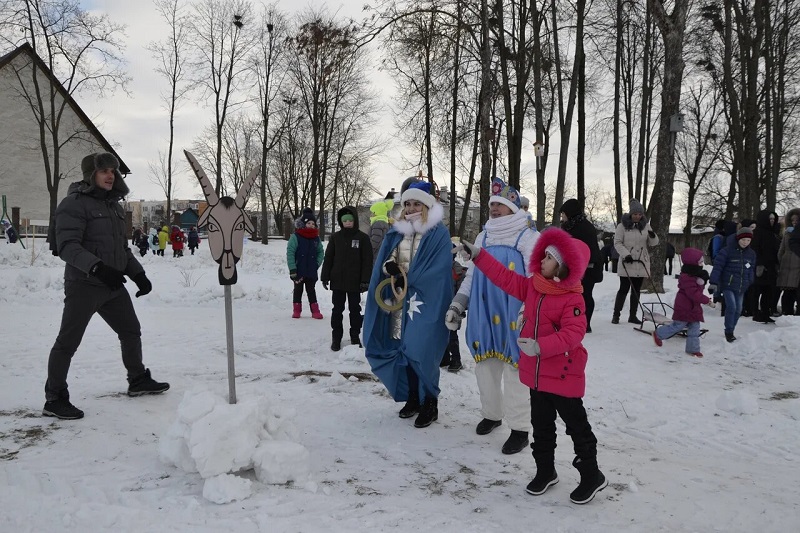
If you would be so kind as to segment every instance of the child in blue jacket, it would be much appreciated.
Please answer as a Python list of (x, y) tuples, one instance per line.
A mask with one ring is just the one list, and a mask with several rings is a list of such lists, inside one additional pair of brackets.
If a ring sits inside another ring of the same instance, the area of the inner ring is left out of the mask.
[(742, 313), (743, 302), (745, 293), (755, 279), (756, 254), (750, 247), (752, 236), (752, 229), (747, 225), (737, 231), (735, 241), (728, 244), (718, 252), (715, 258), (708, 291), (713, 294), (717, 290), (721, 291), (725, 305), (724, 325), (725, 329), (725, 337), (728, 342), (735, 342), (734, 330)]

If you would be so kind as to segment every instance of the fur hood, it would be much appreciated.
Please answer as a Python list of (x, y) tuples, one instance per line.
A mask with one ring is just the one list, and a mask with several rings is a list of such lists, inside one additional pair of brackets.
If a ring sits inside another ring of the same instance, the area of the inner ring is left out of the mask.
[(404, 235), (409, 235), (418, 234), (423, 235), (433, 228), (443, 220), (444, 212), (442, 205), (436, 201), (428, 211), (428, 217), (426, 223), (421, 220), (413, 222), (402, 219), (396, 220), (393, 226), (396, 231)]
[(530, 268), (533, 273), (541, 273), (541, 262), (545, 255), (546, 248), (551, 245), (557, 248), (570, 272), (568, 276), (560, 281), (566, 286), (580, 285), (590, 258), (590, 251), (587, 245), (583, 242), (570, 236), (566, 231), (555, 227), (551, 227), (542, 231), (534, 247), (530, 262)]
[(645, 228), (648, 221), (646, 214), (642, 216), (638, 223), (634, 224), (630, 213), (623, 214), (621, 222), (625, 229), (628, 230), (632, 229), (635, 227), (641, 231)]

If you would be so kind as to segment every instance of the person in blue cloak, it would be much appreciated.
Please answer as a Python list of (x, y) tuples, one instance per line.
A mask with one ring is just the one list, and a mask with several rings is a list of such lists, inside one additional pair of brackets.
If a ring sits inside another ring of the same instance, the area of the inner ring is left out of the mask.
[[(438, 418), (439, 366), (449, 335), (443, 319), (454, 294), (451, 277), (452, 257), (449, 233), (442, 222), (444, 214), (443, 208), (431, 194), (431, 183), (424, 181), (418, 181), (410, 184), (401, 196), (402, 212), (385, 236), (377, 257), (370, 281), (363, 330), (366, 357), (374, 373), (381, 381), (396, 402), (407, 402), (398, 414), (402, 418), (409, 418), (418, 413), (414, 426), (418, 428), (427, 427)], [(379, 284), (391, 275), (396, 289), (405, 284), (402, 272), (406, 274), (407, 290), (400, 301), (396, 301), (391, 287), (384, 283), (376, 298)], [(391, 306), (400, 307), (392, 312), (382, 308)], [(377, 297), (384, 306), (378, 304)]]

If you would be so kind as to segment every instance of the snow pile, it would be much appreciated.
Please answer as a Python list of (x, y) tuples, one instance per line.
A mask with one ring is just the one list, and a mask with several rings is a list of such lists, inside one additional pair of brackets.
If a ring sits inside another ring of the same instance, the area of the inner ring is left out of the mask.
[(251, 480), (232, 475), (254, 469), (256, 480), (270, 484), (305, 481), (309, 478), (309, 453), (305, 447), (297, 443), (298, 433), (292, 421), (295, 415), (294, 409), (279, 409), (263, 396), (232, 405), (220, 396), (206, 390), (194, 390), (186, 392), (177, 410), (177, 418), (159, 443), (159, 453), (163, 462), (177, 467), (188, 473), (199, 473), (204, 480), (203, 496), (214, 503), (226, 503), (247, 498), (253, 493)]
[(757, 396), (747, 391), (739, 390), (741, 391), (725, 391), (716, 399), (716, 405), (718, 409), (736, 414), (741, 414), (756, 415), (759, 409)]

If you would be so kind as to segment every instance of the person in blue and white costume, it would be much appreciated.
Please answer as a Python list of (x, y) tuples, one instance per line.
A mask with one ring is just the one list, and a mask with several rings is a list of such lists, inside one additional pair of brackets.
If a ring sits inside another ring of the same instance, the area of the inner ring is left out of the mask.
[[(444, 317), (453, 295), (451, 243), (449, 233), (442, 222), (444, 213), (443, 208), (430, 193), (432, 185), (428, 182), (418, 181), (410, 184), (401, 196), (402, 212), (385, 236), (377, 257), (370, 281), (363, 328), (365, 352), (373, 372), (385, 386), (395, 401), (406, 403), (399, 413), (400, 418), (409, 418), (418, 413), (414, 426), (418, 428), (426, 427), (438, 419), (439, 365), (449, 338), (449, 333), (444, 323)], [(406, 272), (408, 286), (402, 302), (396, 302), (390, 286), (383, 286), (380, 296), (381, 301), (391, 304), (401, 303), (402, 307), (394, 311), (386, 311), (377, 304), (375, 293), (379, 284), (389, 276), (395, 277), (395, 287), (404, 281), (400, 271)]]
[[(460, 327), (462, 313), (468, 308), (466, 334), (467, 344), (477, 364), (475, 371), (480, 397), (482, 419), (475, 431), (480, 435), (488, 434), (505, 420), (512, 432), (502, 448), (503, 454), (514, 454), (528, 447), (531, 424), (530, 389), (519, 380), (518, 362), (520, 354), (517, 342), (521, 328), (518, 317), (522, 303), (495, 285), (480, 271), (470, 266), (465, 279), (453, 300), (446, 315), (446, 326), (452, 330)], [(496, 177), (492, 183), (492, 195), (489, 200), (490, 218), (475, 240), (475, 245), (483, 248), (510, 270), (526, 275), (530, 272), (529, 262), (539, 234), (529, 226), (528, 213), (520, 208), (519, 192)]]

